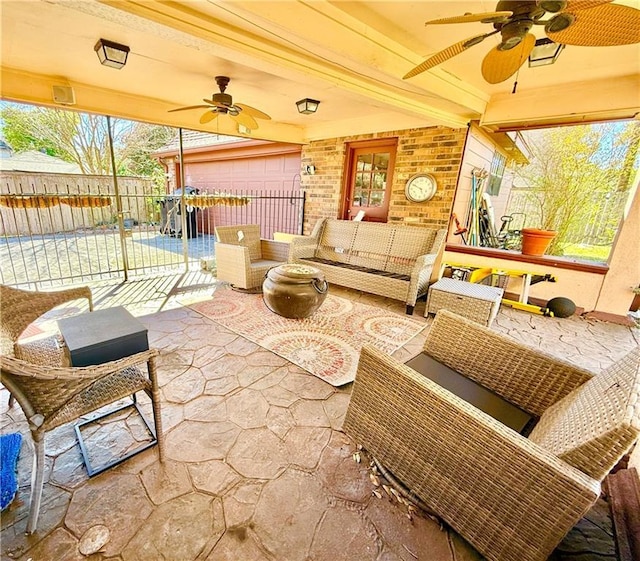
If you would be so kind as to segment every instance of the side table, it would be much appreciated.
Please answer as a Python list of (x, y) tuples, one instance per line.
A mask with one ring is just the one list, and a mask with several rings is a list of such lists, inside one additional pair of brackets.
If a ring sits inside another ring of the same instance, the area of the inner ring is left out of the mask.
[(471, 283), (450, 278), (441, 278), (429, 288), (425, 316), (431, 313), (435, 314), (438, 310), (443, 308), (489, 327), (497, 315), (504, 290), (501, 288)]
[[(95, 365), (119, 359), (149, 349), (147, 328), (123, 307), (120, 306), (77, 315), (59, 320), (58, 326), (65, 343), (71, 365), (77, 367)], [(96, 475), (157, 444), (157, 435), (143, 414), (137, 402), (136, 394), (133, 393), (131, 402), (75, 425), (76, 436), (89, 477)], [(81, 433), (81, 428), (128, 408), (135, 408), (151, 438), (135, 449), (116, 459), (97, 467), (92, 466), (86, 444)]]
[(58, 326), (66, 345), (72, 366), (86, 366), (99, 364), (128, 356), (148, 349), (148, 339), (146, 327), (123, 307), (120, 306), (77, 315), (59, 320)]

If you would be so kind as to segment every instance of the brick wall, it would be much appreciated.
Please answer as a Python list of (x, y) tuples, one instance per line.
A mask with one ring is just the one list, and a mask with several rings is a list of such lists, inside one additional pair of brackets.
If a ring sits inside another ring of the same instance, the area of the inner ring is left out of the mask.
[[(309, 234), (318, 219), (326, 217), (338, 218), (343, 198), (345, 159), (349, 142), (387, 138), (397, 138), (398, 142), (388, 221), (443, 227), (448, 226), (467, 129), (452, 129), (445, 127), (432, 127), (428, 128), (404, 130), (315, 141), (303, 147), (301, 166), (312, 165), (316, 168), (315, 175), (302, 175), (301, 186), (307, 193), (304, 232)], [(407, 200), (404, 194), (405, 183), (410, 176), (421, 172), (433, 174), (437, 178), (438, 190), (432, 200), (422, 203), (413, 203)]]

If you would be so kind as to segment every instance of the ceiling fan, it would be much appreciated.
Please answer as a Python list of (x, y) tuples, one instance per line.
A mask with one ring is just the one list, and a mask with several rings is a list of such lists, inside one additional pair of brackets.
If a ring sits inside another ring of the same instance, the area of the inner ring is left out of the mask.
[[(484, 57), (481, 68), (483, 77), (488, 83), (495, 84), (506, 80), (515, 73), (527, 59), (535, 45), (536, 39), (530, 31), (534, 25), (543, 25), (547, 37), (556, 43), (580, 46), (613, 46), (640, 43), (640, 10), (627, 6), (610, 4), (612, 0), (507, 0), (498, 2), (495, 12), (470, 14), (428, 21), (424, 25), (477, 22), (492, 24), (494, 29), (489, 32), (460, 41), (433, 55), (407, 73), (403, 78), (407, 79), (432, 68), (478, 44), (488, 37), (500, 33), (502, 41)], [(550, 18), (542, 20), (546, 13), (552, 14)]]
[(216, 76), (215, 80), (220, 90), (220, 93), (214, 93), (211, 99), (203, 99), (204, 104), (183, 107), (175, 109), (169, 110), (169, 112), (181, 111), (206, 108), (207, 110), (200, 118), (199, 123), (205, 124), (210, 122), (217, 118), (219, 114), (226, 114), (233, 118), (236, 122), (251, 130), (259, 128), (256, 119), (270, 120), (272, 118), (265, 113), (255, 108), (245, 104), (233, 103), (232, 96), (225, 92), (231, 78), (224, 76)]

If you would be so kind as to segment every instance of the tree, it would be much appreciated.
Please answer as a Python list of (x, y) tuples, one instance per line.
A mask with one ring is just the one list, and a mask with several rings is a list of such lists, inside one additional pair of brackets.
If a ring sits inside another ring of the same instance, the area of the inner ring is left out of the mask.
[[(70, 162), (78, 164), (83, 173), (90, 174), (107, 175), (112, 173), (107, 119), (103, 116), (75, 112), (68, 110), (44, 108), (4, 102), (0, 111), (5, 139), (15, 151), (38, 150)], [(150, 153), (166, 143), (174, 134), (172, 128), (118, 119), (112, 119), (112, 131), (116, 169), (119, 174), (140, 175), (158, 179), (163, 170), (158, 162), (150, 157)]]
[[(557, 231), (557, 235), (549, 250), (550, 254), (561, 255), (563, 246), (582, 232), (587, 233), (589, 224), (601, 206), (615, 193), (626, 193), (630, 188), (630, 180), (637, 165), (638, 147), (640, 143), (640, 123), (634, 121), (624, 124), (614, 123), (556, 128), (525, 132), (523, 135), (531, 151), (530, 164), (515, 171), (517, 181), (525, 187), (527, 206), (527, 226)], [(620, 216), (605, 217), (611, 224), (603, 226), (600, 231), (615, 232)], [(611, 243), (612, 234), (600, 242)]]
[[(122, 175), (131, 175), (148, 177), (153, 179), (155, 184), (163, 189), (165, 184), (165, 170), (158, 160), (151, 157), (152, 153), (169, 142), (176, 134), (174, 129), (170, 127), (136, 122), (133, 127), (125, 127), (118, 136), (117, 142), (119, 159), (120, 164), (117, 172)], [(119, 120), (114, 122), (114, 128), (118, 131)]]

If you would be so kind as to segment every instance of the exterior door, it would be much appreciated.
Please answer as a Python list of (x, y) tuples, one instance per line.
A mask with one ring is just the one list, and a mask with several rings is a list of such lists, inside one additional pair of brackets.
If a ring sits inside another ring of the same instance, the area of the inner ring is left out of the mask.
[(353, 219), (357, 217), (367, 221), (386, 222), (388, 214), (397, 142), (394, 138), (350, 145), (348, 150), (347, 171), (346, 175), (348, 184), (345, 189), (345, 195), (343, 219)]

